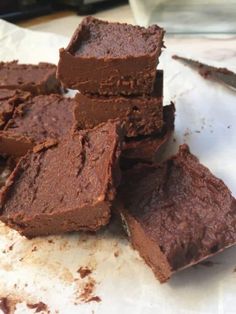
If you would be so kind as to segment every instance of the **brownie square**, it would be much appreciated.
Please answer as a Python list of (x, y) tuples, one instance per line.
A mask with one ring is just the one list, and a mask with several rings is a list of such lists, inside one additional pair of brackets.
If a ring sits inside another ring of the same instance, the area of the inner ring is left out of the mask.
[(66, 134), (70, 130), (74, 123), (74, 117), (73, 113), (74, 109), (74, 100), (69, 98), (65, 98), (59, 95), (53, 94), (51, 95), (45, 95), (37, 96), (19, 105), (15, 110), (12, 119), (9, 120), (3, 131), (0, 131), (0, 154), (4, 154), (18, 157), (23, 155), (36, 144), (44, 141), (48, 138), (58, 139)]
[(215, 177), (207, 168), (200, 164), (197, 158), (191, 154), (187, 145), (181, 145), (178, 154), (160, 165), (144, 165), (140, 164), (125, 173), (119, 193), (121, 201), (120, 210), (133, 245), (152, 269), (160, 282), (165, 282), (177, 271), (195, 264), (220, 251), (236, 243), (236, 201), (222, 180)]
[(126, 138), (123, 146), (121, 158), (121, 169), (127, 169), (132, 167), (139, 162), (146, 163), (150, 164), (159, 160), (161, 156), (164, 152), (167, 145), (173, 133), (174, 129), (175, 111), (175, 107), (173, 103), (169, 105), (163, 107), (163, 117), (164, 123), (161, 131), (157, 133), (152, 135), (142, 136), (138, 136), (134, 138)]
[(157, 71), (154, 90), (151, 95), (139, 96), (102, 96), (77, 94), (75, 98), (78, 104), (75, 108), (75, 116), (79, 129), (83, 129), (92, 128), (97, 125), (110, 119), (114, 119), (119, 118), (124, 124), (125, 131), (127, 137), (135, 137), (139, 135), (145, 135), (153, 133), (156, 133), (161, 130), (163, 123), (163, 71)]
[(118, 95), (138, 95), (149, 94), (152, 92), (156, 74), (156, 68), (163, 43), (164, 30), (156, 25), (153, 25), (147, 28), (127, 24), (115, 23), (111, 23), (99, 20), (92, 17), (85, 17), (75, 32), (67, 48), (65, 49), (60, 49), (60, 58), (58, 68), (57, 76), (66, 87), (79, 90), (83, 94)]
[(56, 93), (60, 91), (60, 84), (56, 77), (56, 66), (52, 64), (48, 63), (39, 63), (38, 65), (26, 64), (18, 64), (18, 61), (14, 61), (10, 62), (0, 62), (0, 89), (17, 89), (30, 92), (34, 95)]
[(23, 92), (19, 90), (0, 89), (0, 130), (1, 130), (12, 116), (14, 111), (15, 107), (26, 100), (30, 98), (31, 94), (27, 92)]
[(82, 230), (95, 231), (109, 222), (111, 203), (115, 196), (116, 187), (120, 178), (118, 157), (120, 153), (120, 129), (117, 123), (109, 122), (91, 130), (76, 132), (67, 136), (61, 141), (50, 140), (35, 147), (32, 152), (28, 152), (19, 162), (7, 182), (5, 187), (1, 190), (0, 201), (2, 210), (0, 220), (29, 238), (45, 235)]

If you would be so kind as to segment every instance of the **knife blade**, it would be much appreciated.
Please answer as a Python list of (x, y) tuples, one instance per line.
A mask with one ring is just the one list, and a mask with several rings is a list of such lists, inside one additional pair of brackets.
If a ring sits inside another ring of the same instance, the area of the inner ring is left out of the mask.
[(197, 70), (200, 75), (206, 79), (211, 79), (219, 82), (222, 83), (235, 91), (236, 91), (236, 73), (235, 73), (231, 71), (226, 68), (219, 68), (202, 63), (201, 62), (190, 59), (176, 55), (173, 55), (172, 58), (180, 61), (194, 69)]

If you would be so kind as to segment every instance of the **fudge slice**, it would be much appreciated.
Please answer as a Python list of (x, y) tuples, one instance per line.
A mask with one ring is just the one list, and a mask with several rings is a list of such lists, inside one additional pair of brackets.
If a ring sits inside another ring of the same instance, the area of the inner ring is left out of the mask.
[(181, 145), (178, 154), (160, 165), (144, 165), (140, 164), (125, 173), (119, 193), (122, 204), (120, 209), (132, 243), (146, 262), (152, 269), (160, 282), (166, 282), (174, 272), (192, 265), (236, 243), (236, 201), (222, 180), (215, 177), (207, 168), (200, 164), (197, 158), (191, 154), (187, 145)]
[(65, 135), (70, 130), (74, 123), (74, 119), (73, 112), (75, 103), (73, 99), (63, 97), (59, 95), (53, 94), (51, 95), (45, 95), (37, 96), (19, 105), (15, 110), (12, 119), (9, 120), (3, 131), (0, 131), (0, 154), (4, 154), (18, 157), (23, 155), (36, 144), (44, 141), (48, 138), (52, 138), (57, 139)]
[(109, 222), (110, 216), (110, 205), (115, 196), (115, 191), (120, 178), (118, 157), (120, 153), (120, 130), (117, 123), (109, 122), (91, 130), (77, 132), (69, 135), (59, 142), (51, 140), (37, 146), (20, 160), (1, 192), (0, 198), (1, 210), (0, 220), (29, 238), (45, 235), (82, 230), (95, 231)]
[(163, 122), (163, 108), (162, 104), (163, 100), (163, 71), (157, 71), (154, 90), (151, 95), (141, 96), (101, 96), (77, 94), (76, 99), (78, 104), (75, 108), (75, 116), (79, 129), (83, 129), (92, 128), (97, 125), (110, 119), (118, 118), (125, 123), (124, 125), (127, 137), (135, 137), (139, 135), (145, 135), (158, 132), (162, 128)]
[(158, 161), (160, 156), (164, 153), (166, 147), (171, 137), (174, 130), (175, 111), (175, 107), (173, 103), (169, 105), (163, 107), (163, 114), (164, 124), (162, 129), (159, 133), (151, 135), (145, 136), (139, 136), (135, 138), (128, 139), (127, 137), (122, 150), (121, 161), (121, 169), (127, 169), (132, 167), (136, 164), (140, 162), (145, 163), (152, 163)]
[(26, 64), (18, 64), (18, 61), (14, 61), (10, 62), (0, 62), (0, 88), (7, 89), (18, 89), (30, 92), (34, 95), (45, 94), (56, 93), (60, 91), (60, 84), (56, 77), (56, 66), (52, 64), (46, 63), (39, 63), (38, 65)]
[(79, 90), (84, 94), (117, 95), (136, 95), (149, 94), (152, 92), (156, 74), (156, 68), (163, 43), (164, 30), (156, 25), (153, 25), (147, 28), (125, 24), (117, 23), (111, 23), (99, 20), (92, 17), (85, 17), (75, 32), (67, 48), (65, 49), (60, 49), (60, 58), (58, 66), (57, 76), (66, 87)]
[(14, 111), (14, 108), (21, 103), (30, 98), (31, 94), (28, 92), (23, 92), (19, 90), (0, 89), (0, 129), (4, 129), (3, 128), (7, 122), (12, 116)]

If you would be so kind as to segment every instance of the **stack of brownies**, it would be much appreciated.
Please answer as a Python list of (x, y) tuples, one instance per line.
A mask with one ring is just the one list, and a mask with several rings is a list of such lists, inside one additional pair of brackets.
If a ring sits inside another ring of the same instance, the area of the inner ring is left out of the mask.
[(167, 281), (174, 272), (196, 263), (236, 243), (236, 200), (222, 181), (218, 179), (191, 154), (187, 145), (181, 145), (177, 154), (161, 164), (156, 163), (161, 149), (170, 136), (174, 127), (174, 105), (163, 106), (163, 72), (156, 69), (163, 44), (164, 30), (156, 26), (145, 28), (124, 24), (103, 22), (88, 16), (83, 20), (66, 49), (61, 49), (57, 75), (65, 87), (80, 90), (73, 100), (60, 94), (60, 84), (55, 75), (56, 67), (48, 64), (30, 65), (20, 65), (15, 62), (0, 64), (0, 154), (3, 160), (7, 158), (10, 169), (3, 177), (9, 176), (0, 192), (0, 220), (29, 238), (46, 235), (83, 230), (95, 231), (109, 223), (112, 208), (121, 216), (133, 246), (141, 255), (161, 282)]
[(163, 71), (156, 69), (163, 44), (164, 30), (156, 25), (146, 28), (124, 24), (104, 22), (88, 16), (82, 22), (74, 34), (67, 48), (60, 51), (60, 59), (58, 67), (58, 77), (65, 87), (80, 90), (76, 97), (77, 105), (74, 113), (78, 124), (78, 129), (88, 129), (96, 126), (111, 119), (119, 119), (123, 123), (125, 135), (125, 144), (122, 151), (121, 164), (122, 168), (126, 168), (138, 161), (152, 163), (157, 156), (157, 152), (164, 142), (169, 138), (174, 126), (174, 105), (166, 106), (163, 111)]

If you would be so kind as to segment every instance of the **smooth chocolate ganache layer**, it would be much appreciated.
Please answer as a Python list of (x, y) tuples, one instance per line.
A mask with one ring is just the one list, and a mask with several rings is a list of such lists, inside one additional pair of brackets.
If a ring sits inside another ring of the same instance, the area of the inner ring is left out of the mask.
[(83, 94), (118, 95), (138, 95), (149, 94), (152, 92), (156, 74), (156, 68), (163, 44), (164, 30), (156, 25), (153, 25), (147, 28), (125, 24), (117, 23), (110, 23), (96, 19), (92, 17), (85, 17), (75, 32), (67, 48), (65, 49), (60, 49), (60, 58), (57, 72), (57, 76), (66, 87), (79, 90)]
[(95, 231), (109, 222), (111, 201), (115, 198), (116, 187), (120, 181), (119, 162), (121, 131), (119, 125), (115, 122), (109, 122), (91, 130), (76, 132), (60, 141), (50, 140), (34, 147), (33, 151), (26, 154), (19, 162), (1, 192), (0, 198), (1, 204), (1, 214), (0, 219), (9, 226), (17, 230), (28, 238), (45, 235), (82, 230)]
[(125, 173), (119, 192), (120, 203), (118, 207), (129, 231), (132, 244), (139, 252), (146, 262), (153, 270), (158, 279), (162, 282), (167, 281), (174, 272), (197, 263), (202, 260), (236, 243), (236, 201), (222, 180), (215, 177), (207, 168), (200, 164), (197, 158), (191, 154), (187, 145), (181, 145), (178, 154), (160, 165), (146, 165), (140, 164)]

